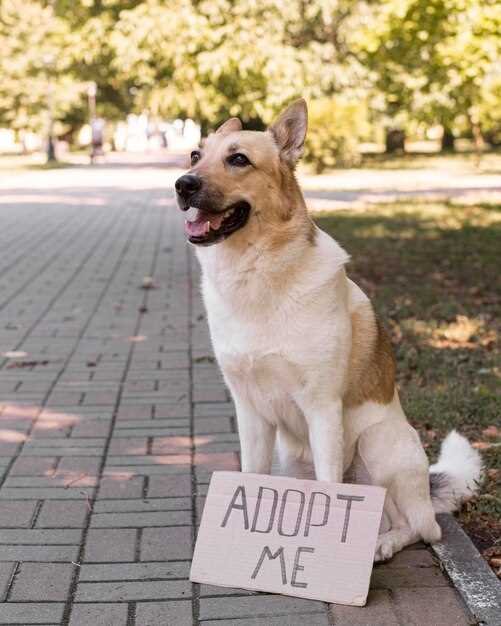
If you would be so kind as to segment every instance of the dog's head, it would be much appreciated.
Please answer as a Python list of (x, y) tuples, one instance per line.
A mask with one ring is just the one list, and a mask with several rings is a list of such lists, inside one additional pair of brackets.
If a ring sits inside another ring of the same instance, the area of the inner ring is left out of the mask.
[(303, 202), (294, 175), (294, 168), (302, 153), (307, 127), (307, 110), (305, 101), (301, 99), (291, 104), (265, 132), (244, 131), (239, 119), (231, 118), (203, 141), (200, 148), (191, 153), (191, 169), (175, 182), (178, 206), (184, 211), (195, 207), (193, 220), (186, 220), (185, 228), (188, 239), (192, 244), (209, 245), (220, 242), (237, 232), (266, 224), (273, 228), (279, 224), (290, 220), (298, 195)]

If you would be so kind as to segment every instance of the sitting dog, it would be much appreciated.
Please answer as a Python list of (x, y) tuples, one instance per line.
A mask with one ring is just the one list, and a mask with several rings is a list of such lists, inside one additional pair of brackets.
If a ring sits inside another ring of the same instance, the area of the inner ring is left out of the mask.
[(244, 131), (238, 118), (229, 119), (191, 154), (191, 169), (175, 182), (179, 208), (194, 214), (185, 223), (186, 238), (195, 246), (202, 270), (202, 289), (215, 354), (235, 403), (241, 447), (241, 463), (243, 472), (270, 473), (275, 443), (282, 463), (297, 460), (312, 460), (317, 480), (342, 482), (344, 472), (357, 458), (364, 464), (372, 483), (386, 488), (385, 514), (391, 528), (379, 535), (375, 560), (384, 560), (414, 541), (437, 542), (442, 535), (434, 513), (454, 510), (474, 491), (481, 472), (480, 456), (463, 437), (452, 431), (443, 443), (439, 463), (431, 469), (417, 433), (406, 420), (395, 385), (395, 363), (389, 339), (366, 294), (346, 276), (347, 253), (311, 220), (293, 170), (303, 150), (307, 127), (307, 107), (302, 98), (289, 106), (266, 132)]

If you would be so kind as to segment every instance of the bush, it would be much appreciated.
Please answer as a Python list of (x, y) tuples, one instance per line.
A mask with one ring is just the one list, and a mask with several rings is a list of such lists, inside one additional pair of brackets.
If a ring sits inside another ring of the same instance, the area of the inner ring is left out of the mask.
[(368, 126), (366, 106), (362, 103), (346, 99), (339, 96), (312, 101), (309, 105), (309, 128), (305, 146), (305, 161), (311, 163), (318, 174), (328, 168), (353, 166), (360, 163), (359, 141), (362, 135), (366, 133)]

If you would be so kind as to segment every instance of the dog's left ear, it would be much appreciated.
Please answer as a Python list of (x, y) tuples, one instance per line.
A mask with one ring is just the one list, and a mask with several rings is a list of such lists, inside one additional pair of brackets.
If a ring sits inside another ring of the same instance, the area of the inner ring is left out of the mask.
[(233, 132), (237, 132), (242, 130), (242, 124), (239, 118), (234, 117), (229, 119), (220, 126), (218, 128), (215, 132), (218, 134), (225, 134)]
[(301, 98), (293, 102), (286, 110), (282, 112), (269, 129), (275, 140), (280, 150), (281, 157), (293, 168), (303, 153), (305, 140), (307, 129), (307, 106), (305, 100)]

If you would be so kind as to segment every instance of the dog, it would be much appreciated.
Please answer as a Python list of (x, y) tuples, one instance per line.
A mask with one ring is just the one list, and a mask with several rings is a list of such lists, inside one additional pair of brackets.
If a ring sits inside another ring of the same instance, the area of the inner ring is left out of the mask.
[(379, 535), (375, 560), (387, 560), (402, 548), (421, 539), (429, 543), (440, 541), (441, 531), (434, 513), (455, 510), (474, 493), (482, 471), (479, 453), (455, 430), (444, 439), (438, 463), (431, 468), (416, 431), (409, 424), (402, 408), (395, 383), (395, 362), (390, 341), (367, 296), (346, 274), (347, 253), (311, 220), (294, 171), (303, 151), (307, 128), (307, 108), (304, 99), (293, 102), (266, 131), (245, 131), (238, 117), (227, 120), (191, 154), (191, 169), (174, 183), (179, 208), (194, 214), (185, 222), (186, 239), (195, 246), (202, 271), (202, 290), (214, 352), (236, 407), (243, 472), (267, 473), (271, 471), (275, 445), (282, 465), (312, 461), (317, 480), (342, 482), (345, 471), (356, 462), (361, 463), (373, 483), (387, 489), (384, 511), (388, 529)]

